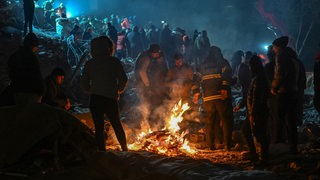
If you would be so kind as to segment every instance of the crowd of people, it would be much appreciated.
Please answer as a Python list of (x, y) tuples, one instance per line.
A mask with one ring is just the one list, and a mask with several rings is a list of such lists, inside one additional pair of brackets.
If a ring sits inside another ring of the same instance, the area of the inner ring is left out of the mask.
[[(99, 150), (105, 151), (104, 115), (109, 119), (122, 149), (127, 151), (126, 136), (120, 121), (119, 96), (125, 89), (128, 79), (120, 59), (128, 57), (135, 59), (134, 77), (136, 92), (140, 102), (147, 104), (150, 114), (148, 120), (150, 124), (157, 124), (159, 119), (154, 109), (162, 105), (165, 99), (180, 99), (191, 104), (203, 104), (206, 127), (206, 144), (209, 149), (214, 150), (218, 148), (218, 144), (223, 144), (224, 150), (232, 150), (232, 133), (234, 129), (234, 120), (233, 113), (246, 107), (247, 116), (242, 128), (243, 135), (249, 147), (250, 160), (266, 163), (268, 159), (268, 147), (270, 143), (288, 143), (292, 153), (297, 153), (298, 137), (296, 128), (302, 124), (303, 94), (306, 87), (306, 74), (304, 66), (293, 49), (288, 46), (289, 37), (285, 36), (275, 39), (268, 49), (268, 63), (264, 65), (262, 60), (256, 53), (249, 51), (244, 52), (240, 50), (235, 52), (231, 62), (226, 59), (218, 46), (211, 44), (206, 31), (194, 32), (194, 37), (190, 38), (181, 28), (170, 29), (168, 24), (164, 23), (161, 30), (150, 24), (147, 31), (135, 25), (132, 29), (129, 20), (125, 18), (120, 24), (114, 15), (109, 19), (105, 21), (105, 28), (100, 29), (91, 22), (75, 24), (73, 30), (67, 33), (72, 34), (76, 38), (90, 42), (91, 58), (85, 65), (80, 82), (84, 90), (90, 94), (90, 109), (95, 126), (96, 139)], [(50, 76), (44, 81), (40, 73), (38, 61), (35, 53), (39, 44), (31, 26), (24, 40), (24, 45), (9, 60), (8, 65), (11, 84), (1, 96), (7, 103), (2, 105), (11, 105), (28, 102), (32, 99), (42, 97), (42, 103), (68, 110), (70, 106), (70, 100), (60, 91), (60, 87), (63, 82), (64, 72), (58, 68), (54, 69)], [(319, 111), (319, 78), (319, 62), (317, 62), (314, 69), (315, 107)], [(233, 108), (233, 99), (231, 91), (233, 86), (241, 86), (242, 101)], [(254, 141), (254, 137), (261, 146), (261, 152), (259, 156)], [(81, 38), (82, 29), (87, 29)], [(89, 35), (96, 31), (98, 35)]]
[[(113, 14), (102, 18), (86, 16), (72, 17), (67, 17), (68, 12), (66, 6), (62, 3), (57, 6), (54, 0), (47, 0), (41, 5), (32, 1), (23, 0), (23, 4), (25, 15), (24, 36), (29, 32), (33, 32), (32, 23), (40, 29), (57, 32), (56, 33), (60, 40), (66, 41), (69, 36), (74, 40), (77, 45), (81, 45), (92, 40), (94, 38), (103, 35), (110, 37), (113, 41), (115, 46), (115, 56), (120, 59), (129, 57), (132, 58), (136, 58), (141, 51), (146, 50), (152, 44), (159, 44), (166, 53), (164, 54), (167, 66), (172, 67), (174, 66), (174, 60), (171, 60), (175, 53), (179, 52), (183, 54), (185, 59), (189, 64), (194, 62), (199, 64), (207, 55), (206, 53), (210, 46), (210, 41), (206, 30), (201, 31), (195, 30), (191, 36), (187, 34), (185, 30), (179, 27), (171, 28), (167, 22), (163, 21), (159, 27), (154, 23), (150, 21), (145, 25), (139, 24), (136, 16), (125, 17)], [(33, 20), (37, 20), (34, 24)]]

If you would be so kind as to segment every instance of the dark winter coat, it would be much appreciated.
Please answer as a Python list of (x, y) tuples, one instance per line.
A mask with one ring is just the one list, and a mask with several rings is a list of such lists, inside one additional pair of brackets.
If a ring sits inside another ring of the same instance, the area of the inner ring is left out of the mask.
[[(221, 94), (221, 90), (226, 90), (228, 93), (226, 97), (231, 98), (232, 73), (232, 71), (231, 67), (229, 63), (226, 59), (224, 59), (220, 51), (221, 50), (215, 50), (217, 49), (211, 47), (210, 54), (209, 56), (200, 67), (200, 73), (202, 74), (201, 85), (202, 83), (203, 98), (204, 102), (212, 100), (223, 99), (222, 95)], [(217, 52), (212, 52), (215, 51)]]
[(272, 89), (277, 93), (291, 93), (289, 92), (296, 93), (298, 90), (299, 68), (299, 67), (298, 63), (293, 60), (288, 54), (285, 50), (281, 50), (279, 54), (276, 57), (275, 70), (274, 79), (272, 83)]
[(42, 95), (44, 91), (44, 84), (40, 68), (39, 62), (36, 56), (31, 50), (30, 48), (25, 47), (21, 47), (20, 49), (10, 56), (9, 61), (8, 59), (9, 76), (14, 93), (15, 92), (32, 93), (36, 93), (40, 95)]
[(60, 84), (59, 86), (55, 81), (55, 77), (51, 76), (50, 76), (45, 79), (46, 89), (45, 94), (42, 99), (42, 102), (50, 105), (55, 107), (59, 107), (63, 108), (66, 106), (67, 102), (67, 97), (64, 92)]
[(267, 101), (270, 90), (269, 89), (267, 80), (264, 76), (263, 78), (264, 73), (263, 75), (253, 77), (249, 87), (248, 89), (247, 100), (247, 105), (248, 115), (251, 116), (255, 117), (264, 116), (264, 117), (268, 115), (268, 110)]

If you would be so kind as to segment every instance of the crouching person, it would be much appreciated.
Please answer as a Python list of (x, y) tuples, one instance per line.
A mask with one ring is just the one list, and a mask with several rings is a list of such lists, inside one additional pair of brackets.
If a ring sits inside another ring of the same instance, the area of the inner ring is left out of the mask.
[(60, 108), (65, 110), (69, 110), (71, 106), (70, 100), (69, 99), (66, 95), (62, 86), (64, 82), (65, 76), (65, 71), (62, 69), (57, 67), (55, 68), (54, 68), (50, 75), (45, 79), (46, 89), (46, 91), (44, 97), (42, 98), (42, 102), (52, 106)]

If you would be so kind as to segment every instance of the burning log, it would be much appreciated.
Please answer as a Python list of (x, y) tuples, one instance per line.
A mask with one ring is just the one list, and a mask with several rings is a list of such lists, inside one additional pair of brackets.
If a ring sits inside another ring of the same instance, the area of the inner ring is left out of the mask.
[(190, 108), (187, 103), (182, 104), (181, 99), (174, 107), (170, 116), (165, 124), (166, 124), (163, 130), (155, 131), (143, 132), (138, 135), (137, 139), (134, 143), (129, 145), (128, 148), (132, 150), (144, 150), (155, 153), (159, 154), (163, 154), (171, 156), (176, 156), (182, 154), (193, 154), (197, 152), (188, 146), (188, 141), (184, 137), (189, 133), (183, 132), (179, 133), (180, 128), (178, 123), (181, 123), (183, 119), (182, 114)]

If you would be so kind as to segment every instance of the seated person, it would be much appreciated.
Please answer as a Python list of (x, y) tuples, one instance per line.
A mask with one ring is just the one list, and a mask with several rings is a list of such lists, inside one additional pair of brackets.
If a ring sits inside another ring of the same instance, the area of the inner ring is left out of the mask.
[(66, 96), (62, 88), (62, 83), (63, 85), (65, 75), (65, 71), (63, 69), (59, 68), (55, 68), (51, 73), (45, 80), (46, 87), (46, 91), (44, 96), (42, 100), (42, 102), (52, 106), (61, 108), (67, 110), (71, 109), (70, 108), (70, 102), (68, 98)]

